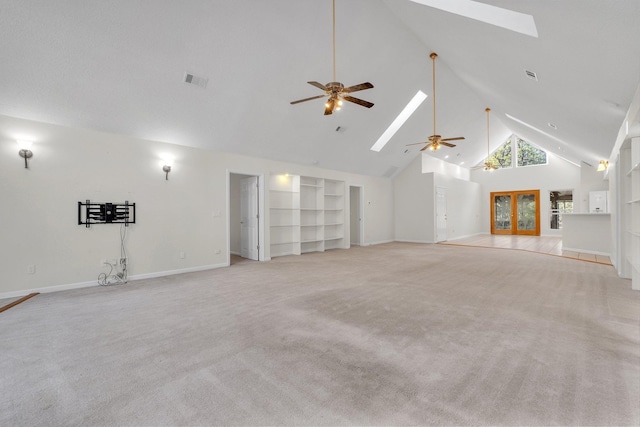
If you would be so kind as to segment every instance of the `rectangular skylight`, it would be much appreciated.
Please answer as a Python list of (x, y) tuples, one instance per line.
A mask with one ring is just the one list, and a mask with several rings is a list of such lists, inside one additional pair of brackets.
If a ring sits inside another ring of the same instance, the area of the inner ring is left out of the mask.
[(403, 125), (406, 121), (415, 111), (427, 97), (426, 94), (419, 90), (413, 98), (409, 102), (401, 112), (370, 149), (373, 151), (379, 152), (388, 142), (393, 136)]
[(412, 0), (414, 2), (476, 20), (534, 37), (538, 37), (537, 29), (535, 25), (534, 18), (530, 15), (471, 0)]

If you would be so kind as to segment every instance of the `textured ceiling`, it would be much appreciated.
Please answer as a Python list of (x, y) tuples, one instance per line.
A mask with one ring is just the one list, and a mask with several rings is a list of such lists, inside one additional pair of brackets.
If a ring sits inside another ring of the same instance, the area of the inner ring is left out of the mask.
[[(608, 156), (640, 79), (640, 0), (490, 0), (485, 3), (533, 15), (539, 35), (538, 39), (405, 0), (336, 0), (337, 80), (348, 86), (370, 80), (375, 87), (355, 95), (376, 104), (370, 110), (350, 103), (333, 116), (324, 116), (322, 99), (291, 106), (288, 102), (322, 93), (305, 82), (311, 80), (327, 83), (332, 80), (331, 0), (172, 0), (84, 0), (68, 1), (0, 0), (0, 114), (83, 128), (88, 128), (178, 144), (227, 151), (372, 175), (383, 175), (406, 166), (418, 153), (420, 146), (404, 147), (410, 143), (425, 141), (432, 131), (431, 51), (437, 51), (437, 123), (439, 135), (467, 137), (452, 149), (442, 149), (432, 155), (458, 164), (475, 165), (486, 157), (486, 129), (484, 107), (492, 107), (491, 147), (495, 148), (512, 132), (572, 161), (593, 163)], [(380, 153), (372, 152), (369, 148), (419, 89), (430, 96)], [(206, 90), (182, 83), (186, 71), (209, 79)], [(525, 69), (538, 73), (538, 83), (525, 77)], [(522, 122), (505, 117), (508, 113)]]

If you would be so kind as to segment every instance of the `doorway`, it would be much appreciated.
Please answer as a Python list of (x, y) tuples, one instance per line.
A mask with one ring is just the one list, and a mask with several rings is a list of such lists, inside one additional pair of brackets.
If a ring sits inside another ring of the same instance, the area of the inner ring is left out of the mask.
[(264, 259), (264, 250), (261, 246), (264, 237), (262, 213), (263, 195), (261, 188), (262, 176), (228, 172), (228, 195), (227, 199), (228, 207), (228, 220), (227, 224), (228, 234), (228, 262), (232, 265), (232, 256), (237, 261), (239, 256), (245, 260), (259, 260)]
[(447, 240), (447, 197), (446, 188), (441, 187), (437, 187), (436, 190), (436, 242), (443, 242)]
[(491, 234), (497, 234), (520, 235), (540, 235), (540, 205), (539, 190), (521, 190), (523, 191), (493, 192), (490, 194), (491, 216)]
[(349, 186), (350, 208), (350, 246), (359, 246), (363, 245), (363, 209), (362, 211), (363, 203), (363, 188), (359, 186)]

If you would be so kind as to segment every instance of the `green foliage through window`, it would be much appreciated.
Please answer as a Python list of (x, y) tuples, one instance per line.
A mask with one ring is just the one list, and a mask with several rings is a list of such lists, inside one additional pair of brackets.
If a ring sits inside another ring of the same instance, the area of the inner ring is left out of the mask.
[(525, 166), (547, 164), (547, 159), (546, 152), (521, 139), (516, 136), (517, 144), (517, 166)]
[(508, 140), (492, 153), (488, 161), (498, 168), (507, 168), (512, 166), (512, 150), (511, 137)]

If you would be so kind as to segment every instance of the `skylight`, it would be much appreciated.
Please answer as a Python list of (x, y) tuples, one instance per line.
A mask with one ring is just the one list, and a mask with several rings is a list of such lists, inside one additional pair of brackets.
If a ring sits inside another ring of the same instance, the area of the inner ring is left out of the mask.
[(538, 37), (537, 29), (533, 17), (530, 15), (470, 0), (412, 0), (414, 2), (480, 21), (533, 37)]
[(380, 152), (397, 131), (401, 128), (406, 121), (415, 111), (428, 96), (419, 90), (413, 98), (409, 102), (401, 112), (370, 149), (373, 151)]

